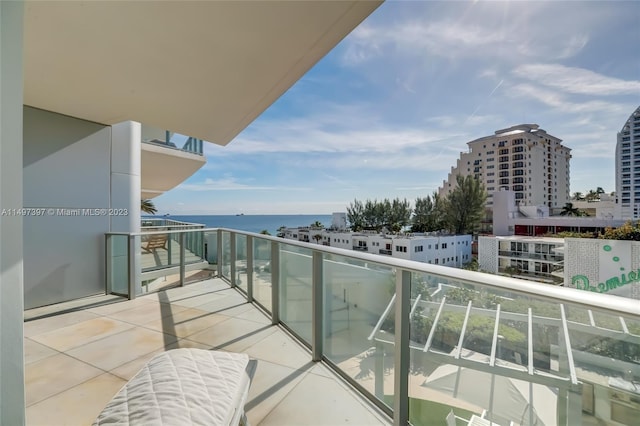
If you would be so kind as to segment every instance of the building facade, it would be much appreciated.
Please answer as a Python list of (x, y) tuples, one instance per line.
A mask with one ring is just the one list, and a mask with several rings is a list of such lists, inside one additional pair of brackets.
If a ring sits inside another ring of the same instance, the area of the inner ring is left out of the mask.
[(623, 126), (621, 130), (617, 135), (616, 154), (616, 185), (617, 203), (621, 218), (627, 220), (640, 218), (640, 107), (638, 107), (630, 116)]
[(564, 238), (550, 238), (514, 236), (505, 237), (479, 236), (478, 241), (478, 263), (481, 270), (492, 273), (509, 275), (519, 278), (550, 284), (561, 285), (564, 280), (563, 272), (564, 256)]
[(561, 285), (569, 288), (605, 294), (609, 294), (632, 299), (640, 299), (640, 242), (634, 241), (612, 240), (589, 238), (549, 238), (514, 236), (480, 236), (478, 240), (479, 248), (478, 264), (482, 271), (497, 274), (509, 275), (542, 283)]
[(331, 230), (316, 229), (309, 227), (287, 228), (281, 231), (280, 236), (287, 239), (320, 244), (343, 249), (365, 252), (432, 264), (456, 267), (464, 265), (472, 260), (472, 235), (450, 235), (434, 233), (424, 234), (407, 234), (403, 235), (383, 234), (372, 231), (354, 232), (343, 230), (339, 231)]
[(483, 137), (467, 143), (470, 151), (462, 153), (439, 190), (439, 195), (444, 197), (455, 188), (457, 175), (471, 175), (481, 180), (488, 192), (487, 209), (493, 209), (493, 192), (505, 189), (514, 191), (517, 204), (526, 205), (545, 206), (552, 210), (562, 208), (569, 198), (570, 188), (569, 181), (571, 150), (562, 144), (562, 140), (547, 133), (536, 124), (522, 124), (505, 129), (497, 130), (494, 135)]

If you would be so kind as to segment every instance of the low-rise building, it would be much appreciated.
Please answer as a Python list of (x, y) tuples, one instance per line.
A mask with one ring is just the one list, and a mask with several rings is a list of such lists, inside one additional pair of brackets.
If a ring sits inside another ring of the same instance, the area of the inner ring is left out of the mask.
[[(321, 244), (333, 247), (395, 257), (408, 260), (447, 266), (460, 267), (472, 260), (472, 235), (454, 235), (438, 233), (425, 233), (399, 234), (379, 233), (372, 231), (353, 232), (342, 230), (338, 231), (330, 229), (316, 229), (304, 227), (300, 228), (285, 228), (280, 234), (282, 238)], [(321, 234), (318, 239), (312, 237), (316, 234)]]
[(564, 281), (563, 269), (564, 259), (564, 238), (553, 238), (514, 236), (478, 236), (478, 265), (481, 270), (492, 273), (508, 275), (519, 278), (551, 284), (562, 285)]
[(493, 214), (493, 234), (500, 236), (516, 235), (527, 236), (541, 236), (547, 234), (554, 234), (562, 232), (571, 232), (584, 233), (588, 232), (597, 233), (608, 227), (618, 227), (623, 225), (625, 221), (621, 219), (615, 219), (605, 214), (597, 217), (549, 216), (549, 210), (547, 206), (535, 206), (517, 205), (514, 191), (502, 190), (493, 194), (494, 207)]
[(610, 294), (640, 300), (640, 241), (609, 240), (592, 238), (543, 238), (516, 236), (480, 236), (478, 240), (479, 246), (478, 264), (480, 269), (485, 272), (508, 275), (549, 284), (554, 284), (587, 291)]

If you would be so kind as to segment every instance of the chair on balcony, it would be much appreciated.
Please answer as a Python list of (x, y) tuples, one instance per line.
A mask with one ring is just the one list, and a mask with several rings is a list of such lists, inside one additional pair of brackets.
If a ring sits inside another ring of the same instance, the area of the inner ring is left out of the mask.
[(157, 249), (161, 248), (166, 250), (167, 238), (167, 234), (159, 234), (155, 235), (149, 235), (147, 240), (143, 242), (142, 249), (148, 253), (151, 253)]

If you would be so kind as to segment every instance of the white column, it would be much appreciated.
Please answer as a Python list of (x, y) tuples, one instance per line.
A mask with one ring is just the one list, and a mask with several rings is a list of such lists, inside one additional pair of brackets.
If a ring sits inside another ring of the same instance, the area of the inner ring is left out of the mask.
[[(0, 424), (21, 425), (25, 423), (24, 366), (23, 341), (23, 225), (21, 216), (8, 215), (6, 210), (4, 215), (0, 215)], [(0, 1), (0, 210), (22, 208), (23, 126), (23, 61), (22, 56), (23, 46), (23, 2)]]
[[(111, 232), (140, 232), (141, 164), (141, 123), (127, 121), (112, 126), (111, 165), (111, 200), (110, 207), (116, 211), (126, 209), (128, 213), (127, 215), (111, 215)], [(137, 248), (133, 254), (135, 258), (135, 288), (136, 294), (141, 294), (140, 267), (140, 249), (139, 237), (136, 237), (137, 242), (132, 247)]]

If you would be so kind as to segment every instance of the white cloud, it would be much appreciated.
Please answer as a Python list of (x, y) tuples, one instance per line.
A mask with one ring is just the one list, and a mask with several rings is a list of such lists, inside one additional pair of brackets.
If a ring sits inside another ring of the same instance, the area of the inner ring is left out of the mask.
[[(544, 58), (563, 59), (575, 56), (586, 47), (590, 39), (589, 26), (556, 16), (558, 5), (543, 5), (527, 3), (527, 8), (510, 8), (507, 2), (466, 3), (452, 2), (444, 7), (433, 6), (423, 13), (429, 18), (403, 17), (392, 22), (384, 21), (369, 21), (359, 26), (345, 41), (345, 48), (342, 55), (343, 65), (358, 66), (376, 59), (386, 60), (398, 54), (415, 56), (434, 55), (447, 58), (482, 57), (494, 58), (498, 57), (516, 62), (523, 58)], [(586, 23), (594, 18), (586, 12), (582, 18)], [(544, 24), (531, 24), (543, 18)]]
[(556, 109), (560, 110), (565, 113), (589, 113), (606, 111), (610, 113), (615, 112), (619, 114), (624, 114), (625, 106), (618, 103), (595, 100), (580, 102), (575, 102), (570, 100), (561, 92), (526, 83), (516, 84), (509, 88), (508, 93), (513, 96), (518, 97), (525, 97), (534, 99)]
[(217, 179), (207, 178), (203, 181), (199, 183), (194, 183), (182, 184), (177, 188), (188, 191), (300, 191), (309, 190), (309, 188), (299, 187), (271, 186), (250, 185), (238, 182), (234, 177), (226, 177), (225, 178)]
[(530, 64), (528, 65), (522, 65), (514, 69), (513, 73), (518, 77), (525, 78), (546, 86), (558, 89), (564, 92), (576, 94), (602, 96), (619, 95), (640, 95), (640, 80), (626, 80), (605, 76), (586, 69), (565, 66), (557, 64)]

